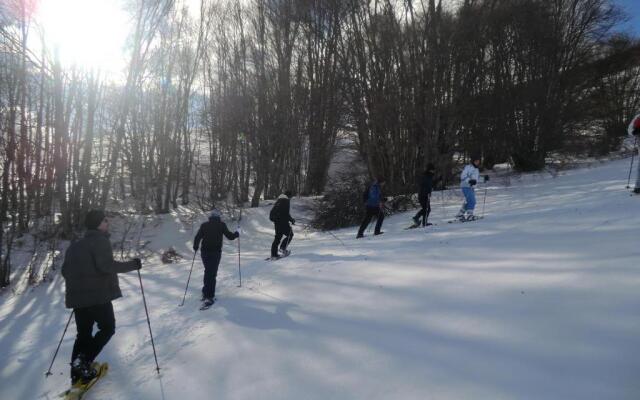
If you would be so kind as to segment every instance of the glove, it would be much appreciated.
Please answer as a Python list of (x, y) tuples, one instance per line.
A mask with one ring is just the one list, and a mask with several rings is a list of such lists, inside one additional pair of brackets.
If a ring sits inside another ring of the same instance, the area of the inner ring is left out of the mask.
[(292, 218), (292, 224), (295, 225), (295, 220), (296, 219)]
[(199, 248), (197, 245), (194, 245), (193, 248), (194, 252), (197, 252)]
[(635, 128), (632, 133), (634, 134), (632, 135), (639, 136), (640, 136), (640, 128)]
[(137, 270), (140, 270), (142, 266), (141, 259), (139, 258), (134, 258), (133, 261)]
[(490, 179), (489, 175), (484, 175), (484, 182), (486, 182), (490, 180)]
[(469, 182), (470, 186), (475, 186), (477, 183), (478, 182), (474, 179), (470, 179)]
[(238, 238), (240, 235), (239, 231), (236, 231), (235, 234), (235, 238)]

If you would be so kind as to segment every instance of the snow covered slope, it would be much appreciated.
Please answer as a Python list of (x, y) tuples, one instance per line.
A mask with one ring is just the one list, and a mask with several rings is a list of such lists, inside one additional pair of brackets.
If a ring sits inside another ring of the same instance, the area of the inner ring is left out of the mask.
[[(93, 389), (86, 399), (492, 399), (640, 399), (640, 197), (630, 197), (624, 189), (628, 159), (593, 167), (569, 171), (557, 177), (529, 177), (508, 187), (489, 186), (484, 220), (462, 224), (446, 224), (459, 207), (459, 200), (434, 194), (431, 228), (404, 231), (413, 213), (393, 216), (384, 222), (385, 235), (355, 240), (356, 228), (326, 233), (305, 231), (296, 226), (291, 257), (275, 262), (265, 262), (272, 239), (267, 207), (245, 211), (242, 224), (242, 288), (238, 287), (236, 242), (225, 242), (215, 307), (205, 312), (197, 309), (203, 270), (198, 259), (185, 305), (179, 307), (190, 265), (192, 229), (176, 215), (165, 216), (157, 227), (149, 226), (142, 235), (156, 251), (172, 245), (187, 258), (182, 263), (165, 265), (151, 257), (142, 272), (162, 375), (156, 375), (137, 274), (121, 275), (123, 298), (114, 302), (118, 331), (98, 359), (111, 363), (110, 373)], [(68, 384), (68, 362), (75, 329), (72, 323), (50, 377), (43, 378), (69, 314), (64, 308), (62, 279), (20, 296), (5, 295), (0, 298), (0, 399), (54, 399)], [(295, 211), (299, 199), (293, 199), (293, 215), (300, 221), (310, 218)], [(478, 209), (481, 213), (484, 189), (480, 187)]]

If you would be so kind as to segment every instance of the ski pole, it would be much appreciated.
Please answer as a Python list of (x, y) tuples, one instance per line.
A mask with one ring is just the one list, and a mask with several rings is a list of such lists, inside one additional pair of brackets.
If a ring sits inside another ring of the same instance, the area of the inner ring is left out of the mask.
[(73, 316), (74, 312), (74, 310), (72, 310), (69, 316), (69, 318), (64, 329), (63, 334), (59, 342), (48, 370), (45, 375), (47, 377), (51, 375), (52, 375), (51, 370), (52, 367), (56, 358), (60, 347), (67, 330)]
[(347, 245), (331, 231), (329, 229), (328, 233), (339, 242), (346, 248), (349, 249)]
[(485, 207), (487, 194), (487, 188), (485, 188), (484, 193), (483, 204), (481, 218), (485, 217), (484, 216)]
[(626, 188), (629, 189), (630, 187), (630, 182), (632, 171), (634, 161), (635, 153), (638, 137), (639, 136), (635, 136), (634, 145), (633, 152), (632, 150), (632, 155), (629, 172), (627, 185)]
[[(148, 310), (145, 296), (142, 282), (140, 270), (139, 269), (137, 270), (138, 274), (139, 280), (145, 311), (150, 334), (151, 342), (153, 350), (157, 373), (160, 374), (160, 369), (158, 364), (155, 346), (150, 322)], [(195, 260), (195, 255), (194, 258)]]
[[(238, 267), (239, 279), (239, 283), (238, 287), (242, 287), (241, 265), (241, 250), (240, 241), (240, 237), (239, 235), (237, 239), (238, 241)], [(239, 233), (240, 229), (240, 223), (242, 216), (242, 208), (240, 208), (240, 215), (238, 219), (237, 226), (237, 230)]]
[(195, 260), (197, 253), (197, 249), (194, 253), (194, 255), (191, 266), (185, 290), (181, 304), (179, 305), (180, 307), (184, 305), (184, 303), (186, 296), (193, 268)]

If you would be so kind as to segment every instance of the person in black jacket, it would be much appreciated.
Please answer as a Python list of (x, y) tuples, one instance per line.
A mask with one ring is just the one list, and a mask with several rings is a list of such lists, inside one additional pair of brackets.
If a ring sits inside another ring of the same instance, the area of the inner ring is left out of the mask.
[[(288, 190), (279, 196), (270, 213), (270, 220), (274, 223), (275, 229), (275, 237), (271, 247), (271, 258), (276, 259), (281, 257), (278, 253), (278, 249), (279, 247), (285, 257), (291, 253), (287, 248), (293, 237), (293, 232), (289, 223), (295, 224), (295, 219), (290, 216), (290, 199), (292, 196), (292, 192)], [(284, 241), (282, 239), (284, 235)]]
[(413, 217), (414, 225), (415, 227), (422, 225), (423, 227), (427, 225), (427, 220), (431, 210), (430, 203), (430, 199), (434, 184), (434, 174), (435, 166), (431, 163), (429, 163), (420, 181), (418, 191), (418, 199), (422, 209)]
[(233, 240), (239, 237), (239, 232), (230, 233), (225, 223), (221, 221), (221, 212), (214, 208), (209, 217), (209, 220), (201, 225), (194, 239), (193, 249), (197, 252), (202, 242), (201, 257), (205, 269), (202, 292), (202, 300), (205, 306), (209, 306), (215, 302), (215, 294), (217, 274), (219, 265), (221, 259), (222, 243), (222, 235), (226, 236), (228, 240)]
[[(115, 318), (113, 310), (112, 301), (122, 296), (117, 274), (141, 269), (141, 260), (137, 258), (124, 262), (114, 261), (108, 230), (108, 220), (103, 210), (90, 210), (85, 217), (86, 234), (83, 238), (71, 244), (67, 249), (61, 271), (65, 281), (65, 301), (67, 309), (73, 307), (77, 331), (76, 339), (72, 350), (71, 375), (72, 385), (78, 381), (87, 382), (97, 375), (91, 364), (115, 332)], [(97, 323), (98, 331), (93, 336), (93, 328)]]

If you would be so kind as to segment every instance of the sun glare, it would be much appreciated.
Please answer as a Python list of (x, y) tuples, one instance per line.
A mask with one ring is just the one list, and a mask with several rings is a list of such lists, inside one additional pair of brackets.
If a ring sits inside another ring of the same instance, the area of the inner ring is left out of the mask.
[(129, 28), (128, 23), (128, 16), (122, 8), (122, 2), (118, 0), (41, 0), (35, 19), (42, 27), (45, 33), (44, 37), (47, 47), (53, 48), (57, 47), (63, 64), (68, 65), (76, 65), (82, 68), (99, 70), (108, 74), (117, 74), (121, 72), (126, 63), (124, 47)]

